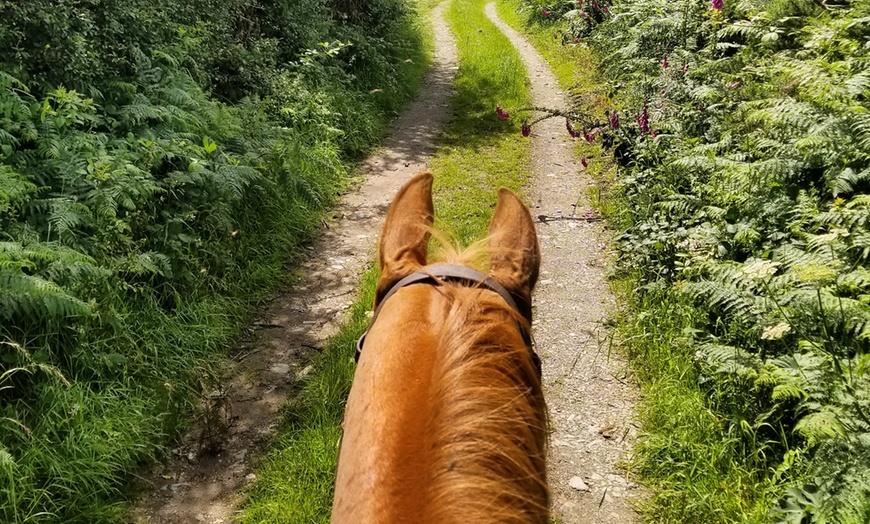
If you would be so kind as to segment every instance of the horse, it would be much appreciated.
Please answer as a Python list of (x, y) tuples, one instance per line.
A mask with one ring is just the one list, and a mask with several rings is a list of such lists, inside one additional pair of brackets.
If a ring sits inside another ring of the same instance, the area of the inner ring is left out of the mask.
[(548, 523), (549, 493), (546, 478), (547, 412), (541, 384), (540, 363), (531, 346), (531, 295), (539, 273), (540, 252), (532, 216), (524, 203), (510, 190), (501, 189), (485, 242), (486, 274), (468, 266), (478, 250), (455, 251), (442, 263), (428, 265), (428, 248), (433, 229), (432, 174), (420, 172), (400, 189), (388, 210), (378, 244), (379, 279), (376, 287), (375, 312), (368, 330), (358, 344), (358, 363), (346, 406), (336, 477), (331, 519), (334, 524), (415, 523)]

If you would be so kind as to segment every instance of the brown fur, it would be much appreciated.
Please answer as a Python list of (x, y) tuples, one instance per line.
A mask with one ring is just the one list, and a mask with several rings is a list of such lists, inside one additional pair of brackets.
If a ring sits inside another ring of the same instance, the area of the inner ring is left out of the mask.
[[(448, 283), (440, 285), (416, 284), (403, 288), (386, 302), (367, 338), (348, 402), (332, 518), (334, 523), (547, 523), (549, 498), (546, 481), (546, 409), (539, 379), (517, 324), (528, 320), (510, 309), (499, 295), (487, 289)], [(422, 174), (404, 186), (391, 207), (382, 234), (380, 258), (382, 265), (381, 290), (425, 264), (431, 225), (431, 175)], [(536, 277), (538, 264), (537, 242), (528, 209), (511, 193), (502, 191), (491, 229), (490, 254), (490, 275), (516, 294), (529, 296)], [(480, 247), (463, 253), (456, 249), (446, 257), (452, 261), (479, 258)]]

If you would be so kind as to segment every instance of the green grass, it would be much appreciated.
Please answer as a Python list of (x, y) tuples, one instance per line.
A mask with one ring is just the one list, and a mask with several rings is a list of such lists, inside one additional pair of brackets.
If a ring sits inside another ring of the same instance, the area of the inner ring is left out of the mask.
[[(465, 244), (485, 234), (500, 185), (519, 191), (528, 180), (529, 142), (520, 135), (518, 121), (500, 121), (494, 113), (494, 106), (514, 107), (529, 104), (527, 74), (515, 50), (483, 14), (484, 0), (453, 0), (447, 16), (459, 44), (460, 64), (452, 105), (456, 118), (449, 123), (432, 167), (436, 177), (435, 202), (439, 226)], [(314, 369), (305, 379), (296, 398), (288, 405), (281, 434), (259, 472), (242, 517), (243, 523), (328, 522), (331, 503), (334, 472), (345, 399), (352, 379), (354, 343), (365, 328), (377, 275), (373, 269), (366, 273), (360, 294), (352, 310), (351, 320), (312, 363)]]
[[(637, 280), (631, 275), (623, 275), (612, 281), (612, 288), (623, 306), (616, 322), (616, 337), (628, 355), (637, 381), (643, 393), (638, 409), (643, 432), (630, 468), (649, 489), (649, 496), (640, 503), (646, 521), (666, 523), (725, 522), (768, 522), (771, 486), (757, 468), (763, 461), (753, 461), (753, 455), (763, 453), (764, 445), (747, 438), (750, 433), (728, 434), (710, 404), (710, 398), (718, 395), (699, 385), (699, 373), (689, 341), (692, 327), (701, 323), (700, 312), (670, 290), (636, 294)], [(601, 117), (605, 109), (620, 108), (619, 96), (609, 100), (606, 80), (598, 71), (599, 57), (582, 42), (576, 45), (552, 38), (554, 30), (561, 33), (559, 25), (526, 24), (519, 2), (509, 0), (498, 2), (499, 15), (514, 28), (525, 33), (551, 66), (563, 88), (569, 90), (578, 106)], [(594, 194), (599, 207), (616, 228), (630, 205), (610, 188), (617, 168), (607, 151), (598, 144), (578, 143), (578, 154), (589, 158), (589, 173), (597, 180), (599, 190)]]

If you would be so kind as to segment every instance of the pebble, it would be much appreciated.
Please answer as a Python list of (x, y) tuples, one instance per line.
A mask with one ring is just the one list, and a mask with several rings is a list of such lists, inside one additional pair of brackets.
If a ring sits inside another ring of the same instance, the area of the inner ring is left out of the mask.
[(283, 363), (279, 363), (273, 365), (269, 368), (271, 372), (278, 374), (288, 374), (290, 371), (290, 365)]
[(578, 491), (586, 491), (586, 492), (590, 491), (589, 486), (585, 483), (581, 477), (575, 476), (570, 479), (569, 484), (570, 487)]

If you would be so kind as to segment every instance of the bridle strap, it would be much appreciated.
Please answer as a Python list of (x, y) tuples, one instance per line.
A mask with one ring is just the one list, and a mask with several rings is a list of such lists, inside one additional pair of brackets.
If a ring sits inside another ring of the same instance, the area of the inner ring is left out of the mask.
[[(509, 307), (524, 317), (529, 314), (518, 306), (518, 299), (525, 306), (525, 301), (511, 293), (494, 279), (479, 271), (463, 266), (448, 264), (437, 264), (415, 272), (405, 277), (392, 286), (380, 299), (368, 327), (358, 340), (356, 345), (355, 360), (359, 361), (366, 336), (376, 321), (382, 308), (386, 301), (401, 289), (410, 285), (421, 283), (433, 283), (438, 285), (445, 281), (469, 283), (474, 286), (479, 286), (495, 292), (507, 303)], [(537, 370), (539, 378), (541, 375), (541, 360), (533, 348), (533, 340), (530, 333), (522, 324), (517, 324), (526, 345), (531, 351), (533, 362)]]

